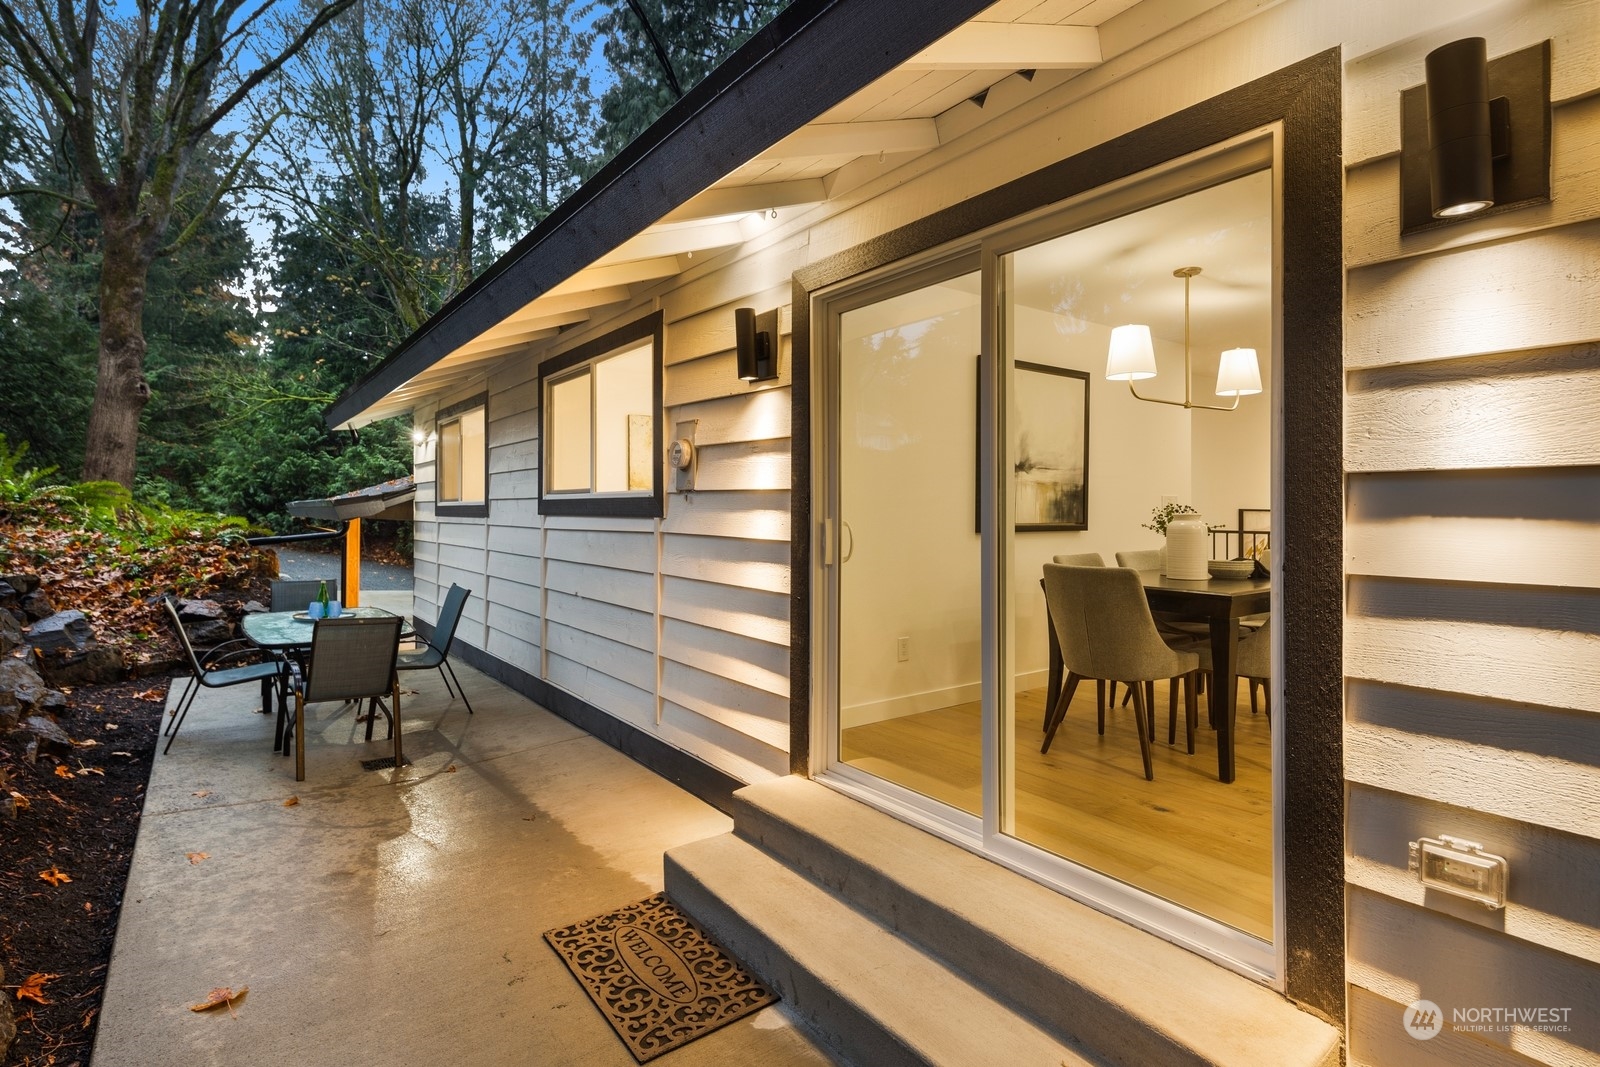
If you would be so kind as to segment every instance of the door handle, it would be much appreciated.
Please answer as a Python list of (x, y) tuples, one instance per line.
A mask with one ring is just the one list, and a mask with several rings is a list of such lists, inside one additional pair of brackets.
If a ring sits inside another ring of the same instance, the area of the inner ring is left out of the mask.
[(853, 531), (848, 522), (840, 520), (842, 549), (841, 563), (847, 563), (853, 555), (854, 544)]

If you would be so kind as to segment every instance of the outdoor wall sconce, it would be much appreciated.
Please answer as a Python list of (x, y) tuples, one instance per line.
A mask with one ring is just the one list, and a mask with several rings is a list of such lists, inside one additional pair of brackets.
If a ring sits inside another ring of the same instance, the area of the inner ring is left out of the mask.
[(778, 310), (774, 309), (758, 314), (751, 308), (735, 308), (735, 334), (738, 375), (745, 383), (772, 380), (778, 377), (777, 360)]
[(1484, 37), (1463, 38), (1432, 50), (1425, 58), (1426, 82), (1402, 91), (1401, 234), (1408, 234), (1462, 219), (1550, 200), (1550, 41), (1489, 61)]
[(1202, 272), (1202, 267), (1191, 266), (1175, 269), (1172, 275), (1184, 279), (1184, 399), (1180, 401), (1140, 395), (1134, 385), (1134, 381), (1156, 377), (1157, 369), (1149, 325), (1133, 324), (1118, 326), (1112, 329), (1105, 376), (1108, 380), (1127, 380), (1130, 392), (1136, 399), (1191, 409), (1230, 411), (1237, 409), (1240, 396), (1260, 393), (1262, 389), (1256, 350), (1249, 348), (1228, 349), (1221, 354), (1215, 391), (1217, 396), (1232, 396), (1232, 403), (1227, 405), (1211, 404), (1193, 401), (1190, 341), (1190, 281)]

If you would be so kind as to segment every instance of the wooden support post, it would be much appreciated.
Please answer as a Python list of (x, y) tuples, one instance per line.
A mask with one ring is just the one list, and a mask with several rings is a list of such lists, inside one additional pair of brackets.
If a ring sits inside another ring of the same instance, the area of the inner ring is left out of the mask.
[(360, 607), (361, 522), (360, 518), (347, 519), (342, 555), (342, 601), (345, 607)]

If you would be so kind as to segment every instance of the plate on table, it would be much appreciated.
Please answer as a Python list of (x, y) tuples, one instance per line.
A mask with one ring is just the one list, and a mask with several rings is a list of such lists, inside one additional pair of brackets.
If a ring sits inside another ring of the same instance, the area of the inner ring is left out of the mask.
[(293, 617), (296, 621), (305, 622), (314, 622), (318, 620), (312, 617), (308, 612), (298, 612), (293, 615)]
[(1254, 574), (1255, 560), (1209, 560), (1208, 566), (1209, 573), (1213, 578), (1242, 580), (1250, 578)]

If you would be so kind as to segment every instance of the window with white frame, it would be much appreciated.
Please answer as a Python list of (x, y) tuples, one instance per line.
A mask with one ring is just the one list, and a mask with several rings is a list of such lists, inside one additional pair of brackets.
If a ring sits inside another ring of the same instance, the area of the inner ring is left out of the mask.
[(436, 453), (436, 509), (440, 514), (487, 515), (487, 444), (486, 393), (480, 395), (441, 410), (436, 419), (437, 446)]
[(553, 359), (541, 367), (541, 514), (592, 514), (622, 516), (658, 516), (662, 514), (662, 431), (660, 415), (662, 399), (662, 316), (658, 312)]

